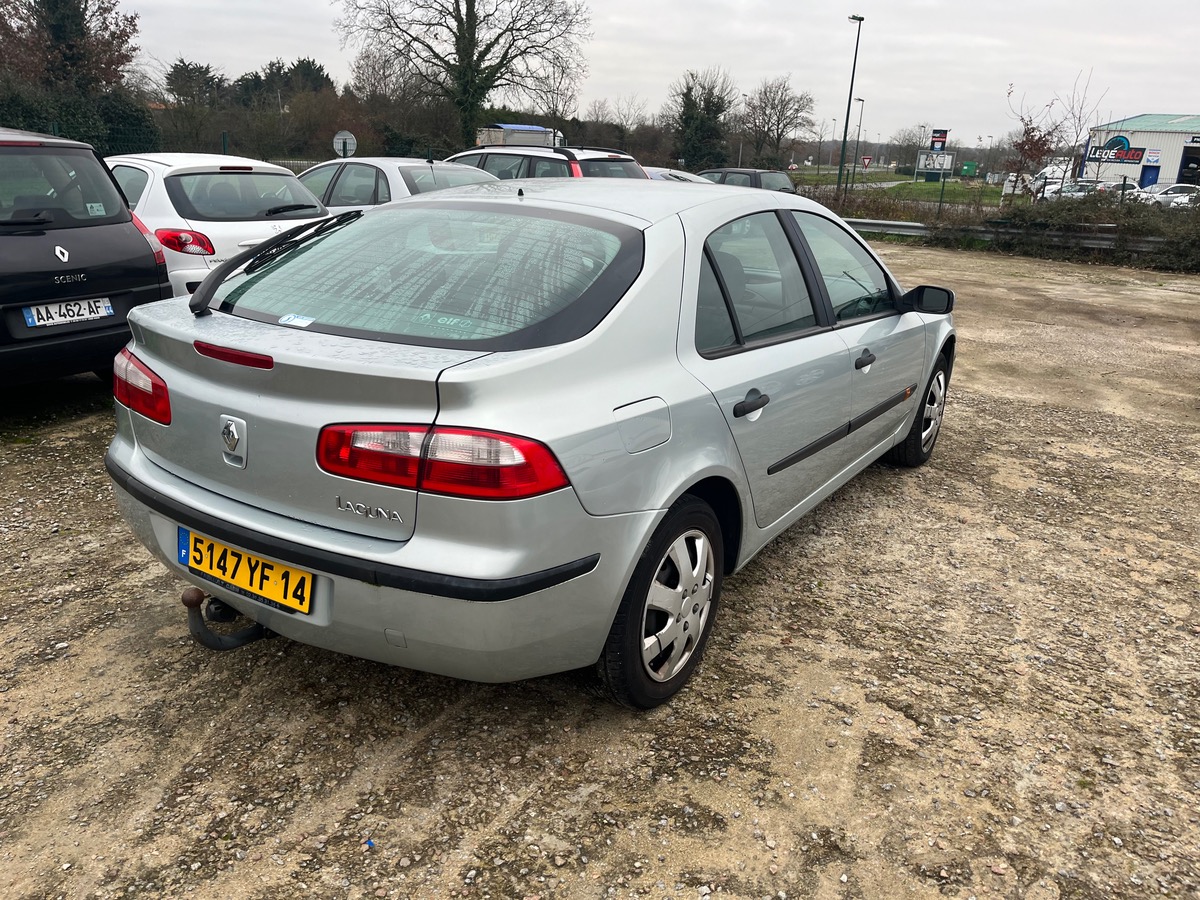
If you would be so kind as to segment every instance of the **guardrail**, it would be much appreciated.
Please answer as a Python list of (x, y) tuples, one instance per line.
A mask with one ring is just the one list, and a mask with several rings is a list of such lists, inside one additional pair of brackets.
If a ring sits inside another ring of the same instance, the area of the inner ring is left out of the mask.
[[(1037, 238), (1048, 243), (1081, 247), (1091, 249), (1114, 249), (1120, 237), (1116, 224), (1100, 224), (1089, 227), (1089, 231), (1071, 232), (1040, 231), (1036, 233)], [(887, 234), (904, 236), (927, 237), (933, 229), (923, 223), (864, 219), (845, 219), (847, 223), (861, 234)], [(979, 226), (963, 226), (955, 229), (980, 240), (989, 241), (1007, 237), (1017, 238), (1028, 235), (1028, 230), (996, 223)], [(1136, 238), (1125, 238), (1122, 242), (1123, 247), (1134, 252), (1147, 252), (1158, 248), (1165, 242), (1165, 238), (1154, 236)]]

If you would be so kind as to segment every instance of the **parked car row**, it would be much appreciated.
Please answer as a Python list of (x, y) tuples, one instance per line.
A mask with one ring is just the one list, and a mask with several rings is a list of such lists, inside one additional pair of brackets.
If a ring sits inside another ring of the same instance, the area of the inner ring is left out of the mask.
[(1096, 193), (1116, 195), (1126, 202), (1135, 202), (1149, 205), (1156, 204), (1166, 207), (1187, 204), (1200, 188), (1194, 185), (1178, 184), (1157, 185), (1144, 189), (1130, 181), (1073, 180), (1046, 186), (1040, 198), (1045, 200), (1068, 199), (1079, 199)]

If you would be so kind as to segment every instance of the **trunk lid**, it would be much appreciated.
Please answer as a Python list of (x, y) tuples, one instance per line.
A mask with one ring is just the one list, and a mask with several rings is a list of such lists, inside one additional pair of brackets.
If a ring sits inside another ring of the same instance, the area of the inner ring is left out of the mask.
[[(336, 423), (433, 424), (438, 408), (437, 379), (444, 369), (486, 354), (476, 351), (434, 349), (315, 333), (216, 313), (196, 319), (188, 312), (185, 300), (173, 300), (138, 310), (132, 318), (136, 355), (168, 384), (173, 424), (164, 427), (133, 413), (135, 437), (148, 459), (182, 479), (256, 509), (329, 528), (396, 541), (406, 540), (416, 527), (416, 491), (352, 480), (322, 471), (315, 460), (320, 428)], [(196, 341), (271, 357), (273, 368), (260, 369), (201, 356), (194, 347)]]

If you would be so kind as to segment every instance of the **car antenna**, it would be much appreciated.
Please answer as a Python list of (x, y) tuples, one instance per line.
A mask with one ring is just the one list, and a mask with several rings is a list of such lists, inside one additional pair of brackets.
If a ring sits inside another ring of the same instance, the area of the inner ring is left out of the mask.
[(523, 198), (524, 196), (523, 188), (518, 188), (517, 198)]

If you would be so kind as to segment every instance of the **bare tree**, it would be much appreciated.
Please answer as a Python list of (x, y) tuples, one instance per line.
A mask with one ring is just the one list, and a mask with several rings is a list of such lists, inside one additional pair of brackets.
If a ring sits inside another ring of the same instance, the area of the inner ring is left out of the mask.
[(599, 123), (609, 123), (612, 119), (612, 113), (607, 99), (596, 99), (589, 104), (584, 114), (585, 121)]
[(495, 91), (534, 97), (551, 70), (584, 71), (585, 65), (579, 48), (590, 36), (590, 15), (584, 0), (343, 0), (343, 16), (335, 22), (346, 43), (375, 47), (408, 64), (430, 93), (448, 99), (459, 112), (462, 144), (473, 145), (483, 105)]
[(1050, 158), (1061, 141), (1061, 135), (1064, 116), (1054, 108), (1058, 102), (1057, 97), (1038, 108), (1027, 106), (1024, 97), (1014, 105), (1015, 87), (1010, 83), (1007, 93), (1009, 109), (1020, 125), (1017, 136), (1012, 141), (1013, 156), (1009, 158), (1008, 165), (1015, 177), (1013, 196), (1019, 193), (1028, 194), (1032, 192), (1031, 182), (1025, 175), (1039, 168)]
[(806, 92), (798, 94), (792, 89), (789, 76), (781, 76), (774, 79), (766, 79), (746, 98), (744, 114), (744, 126), (751, 140), (756, 157), (762, 157), (765, 149), (771, 149), (775, 165), (779, 165), (784, 141), (802, 127), (811, 126), (812, 120), (810, 115), (814, 104), (812, 95)]
[(646, 101), (640, 99), (635, 92), (626, 96), (618, 97), (615, 103), (614, 121), (624, 134), (645, 123), (647, 106)]
[(577, 70), (565, 69), (555, 69), (546, 73), (531, 91), (534, 104), (537, 112), (551, 120), (553, 127), (561, 132), (565, 130), (566, 123), (578, 110), (578, 95), (580, 83), (580, 74)]
[[(1064, 98), (1056, 94), (1055, 99), (1062, 108), (1061, 133), (1062, 138), (1070, 143), (1071, 160), (1070, 173), (1076, 173), (1082, 160), (1083, 149), (1081, 143), (1083, 136), (1087, 134), (1097, 117), (1097, 112), (1107, 93), (1107, 88), (1093, 103), (1088, 97), (1092, 73), (1090, 69), (1081, 86), (1082, 71), (1077, 74), (1070, 93)], [(1065, 183), (1067, 172), (1065, 168), (1060, 183)]]

